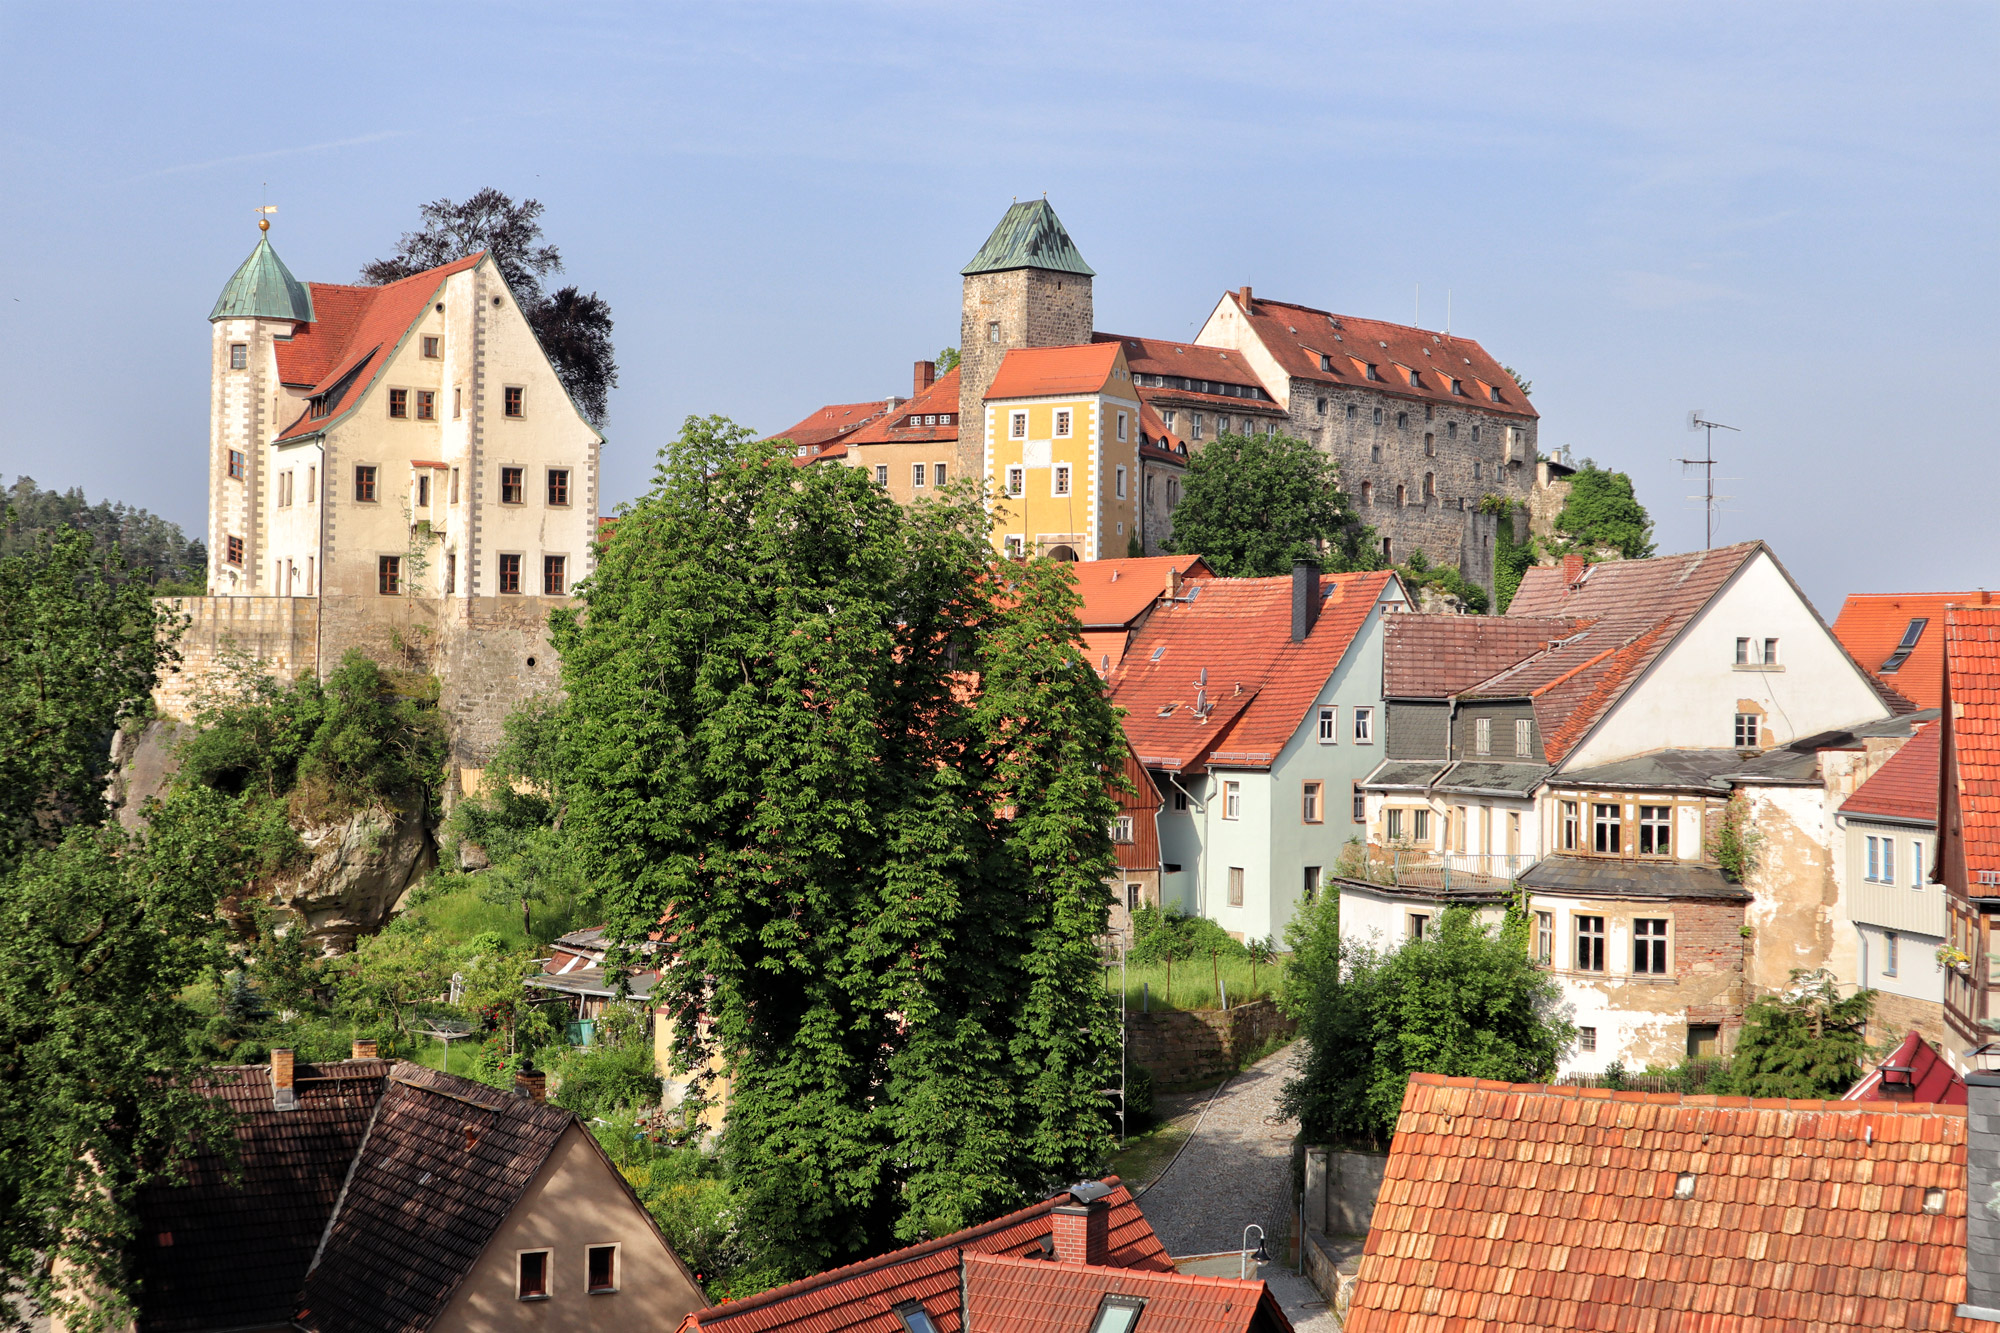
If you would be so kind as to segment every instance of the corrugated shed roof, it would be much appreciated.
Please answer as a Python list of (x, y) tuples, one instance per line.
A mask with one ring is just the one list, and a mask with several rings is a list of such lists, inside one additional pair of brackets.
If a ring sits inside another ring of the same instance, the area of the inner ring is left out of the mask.
[(972, 260), (960, 272), (965, 275), (1029, 268), (1094, 276), (1094, 271), (1085, 261), (1046, 199), (1014, 202)]
[[(1310, 307), (1252, 297), (1246, 303), (1244, 291), (1231, 291), (1224, 296), (1242, 312), (1267, 349), (1289, 375), (1308, 380), (1359, 388), (1437, 405), (1451, 405), (1530, 418), (1539, 414), (1503, 367), (1474, 339), (1385, 322), (1338, 315)], [(1368, 380), (1366, 366), (1376, 364), (1380, 381)], [(1454, 378), (1463, 386), (1463, 395), (1452, 393)], [(1410, 370), (1418, 372), (1418, 385), (1409, 384)]]
[(1577, 632), (1587, 622), (1576, 617), (1482, 616), (1413, 613), (1397, 615), (1385, 623), (1383, 693), (1386, 698), (1446, 698), (1473, 687)]
[[(1576, 1329), (1712, 1330), (1749, 1333), (1898, 1329), (2000, 1333), (2000, 1325), (1955, 1316), (1966, 1289), (1966, 1115), (1955, 1107), (1708, 1097), (1510, 1084), (1413, 1074), (1405, 1096), (1355, 1291), (1346, 1333), (1524, 1333)], [(1942, 1212), (1923, 1211), (1928, 1189), (1943, 1190)]]
[(1968, 885), (1980, 897), (2000, 892), (1978, 884), (1981, 873), (2000, 873), (2000, 607), (1952, 607), (1946, 611), (1945, 671), (1947, 692), (1944, 741), (1949, 745), (1958, 827)]
[[(1321, 575), (1320, 614), (1303, 643), (1291, 641), (1292, 578), (1206, 579), (1194, 585), (1187, 600), (1159, 605), (1135, 636), (1112, 683), (1112, 700), (1127, 711), (1124, 730), (1146, 766), (1184, 772), (1211, 764), (1249, 768), (1266, 768), (1297, 728), (1394, 576), (1387, 571)], [(1197, 685), (1204, 668), (1208, 683)]]
[(1008, 351), (984, 397), (985, 401), (1056, 396), (1094, 394), (1105, 388), (1120, 354), (1121, 344), (1109, 343), (1041, 348), (1019, 348)]
[[(1851, 594), (1846, 598), (1831, 630), (1863, 668), (1922, 708), (1938, 708), (1942, 690), (1944, 608), (1949, 604), (1986, 605), (1993, 601), (1990, 590), (1951, 593)], [(1893, 670), (1884, 669), (1915, 620), (1925, 620), (1908, 655)]]
[(970, 1253), (964, 1259), (968, 1325), (980, 1333), (1081, 1333), (1090, 1328), (1105, 1295), (1124, 1295), (1146, 1302), (1137, 1326), (1146, 1333), (1247, 1333), (1254, 1328), (1290, 1333), (1291, 1325), (1262, 1280), (1134, 1271)]
[(1864, 818), (1871, 816), (1936, 823), (1940, 784), (1940, 728), (1934, 723), (1921, 726), (1903, 746), (1844, 802), (1840, 814)]

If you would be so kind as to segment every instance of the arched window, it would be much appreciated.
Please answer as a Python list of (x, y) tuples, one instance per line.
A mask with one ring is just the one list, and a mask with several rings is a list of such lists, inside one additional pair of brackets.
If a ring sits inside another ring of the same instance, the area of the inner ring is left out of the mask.
[(1360, 496), (1360, 503), (1364, 506), (1372, 506), (1373, 502), (1372, 482), (1362, 482)]
[(1399, 484), (1396, 489), (1396, 505), (1403, 508), (1406, 504), (1406, 488)]
[(1426, 505), (1434, 502), (1436, 498), (1435, 489), (1435, 474), (1427, 472), (1424, 476), (1423, 491), (1423, 498)]

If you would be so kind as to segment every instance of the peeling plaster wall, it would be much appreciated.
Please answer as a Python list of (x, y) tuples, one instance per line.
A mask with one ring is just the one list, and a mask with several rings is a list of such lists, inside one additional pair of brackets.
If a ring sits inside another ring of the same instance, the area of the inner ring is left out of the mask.
[(1834, 913), (1838, 902), (1832, 850), (1830, 804), (1821, 787), (1762, 787), (1743, 789), (1758, 838), (1752, 871), (1744, 883), (1756, 898), (1747, 908), (1747, 923), (1755, 932), (1746, 977), (1757, 993), (1787, 989), (1793, 969), (1818, 969), (1831, 964), (1835, 946)]

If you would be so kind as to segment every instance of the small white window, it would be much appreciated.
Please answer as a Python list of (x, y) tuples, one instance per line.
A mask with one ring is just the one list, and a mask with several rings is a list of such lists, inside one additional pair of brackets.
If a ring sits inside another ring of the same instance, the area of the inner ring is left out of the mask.
[(1738, 637), (1735, 641), (1735, 661), (1737, 665), (1751, 665), (1751, 639), (1747, 637)]
[(1192, 425), (1191, 435), (1194, 440), (1199, 441), (1204, 438), (1204, 423), (1203, 414), (1198, 412), (1190, 413)]
[(1764, 638), (1762, 661), (1764, 665), (1776, 665), (1779, 661), (1779, 639), (1773, 638)]
[(1121, 464), (1115, 468), (1115, 494), (1117, 498), (1127, 498), (1127, 468)]
[(1738, 748), (1757, 748), (1759, 744), (1760, 719), (1757, 713), (1735, 713), (1734, 736), (1734, 745)]
[(1021, 535), (1009, 535), (1004, 538), (1005, 552), (1008, 557), (1017, 559), (1023, 557), (1024, 539)]
[(1488, 717), (1480, 717), (1475, 720), (1475, 745), (1476, 753), (1481, 756), (1490, 756), (1492, 752), (1492, 719)]
[(1054, 412), (1054, 426), (1053, 433), (1056, 438), (1069, 438), (1072, 434), (1072, 412), (1067, 409), (1059, 409)]
[(1028, 431), (1028, 413), (1024, 411), (1011, 412), (1010, 423), (1010, 433), (1012, 439), (1026, 439)]
[(1911, 887), (1915, 890), (1921, 892), (1925, 884), (1924, 872), (1925, 846), (1920, 840), (1913, 840), (1910, 845), (1911, 871)]
[(1337, 743), (1337, 706), (1323, 706), (1318, 709), (1317, 739), (1320, 744), (1330, 745)]
[(1353, 731), (1352, 738), (1355, 744), (1373, 744), (1373, 714), (1374, 710), (1372, 706), (1358, 706), (1353, 709)]
[(1514, 754), (1518, 757), (1531, 757), (1531, 721), (1524, 718), (1515, 720)]
[(1128, 414), (1123, 411), (1119, 411), (1116, 419), (1117, 431), (1117, 439), (1125, 442), (1128, 438)]
[(1067, 496), (1071, 494), (1071, 467), (1067, 464), (1058, 464), (1053, 467), (1053, 486), (1052, 493), (1057, 496)]
[(934, 463), (932, 470), (933, 484), (937, 487), (943, 487), (947, 484), (948, 472), (948, 466), (944, 463)]
[(1229, 820), (1239, 819), (1241, 811), (1241, 783), (1236, 781), (1226, 781), (1224, 785), (1224, 797), (1222, 818)]
[(926, 485), (928, 468), (926, 464), (918, 463), (912, 465), (912, 488), (924, 488)]
[(1007, 468), (1007, 493), (1012, 496), (1021, 496), (1025, 489), (1025, 468), (1018, 465)]

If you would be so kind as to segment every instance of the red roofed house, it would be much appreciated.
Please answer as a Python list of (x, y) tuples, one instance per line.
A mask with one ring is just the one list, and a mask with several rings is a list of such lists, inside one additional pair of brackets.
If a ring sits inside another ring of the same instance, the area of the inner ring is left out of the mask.
[(1910, 594), (1850, 594), (1833, 624), (1833, 631), (1861, 665), (1921, 708), (1938, 708), (1942, 694), (1943, 630), (1945, 606), (1954, 604), (1978, 606), (1991, 604), (1993, 594), (1985, 589), (1970, 592)]
[(1192, 580), (1178, 599), (1161, 602), (1134, 636), (1110, 682), (1113, 701), (1125, 710), (1125, 735), (1166, 801), (1160, 812), (1162, 904), (1212, 918), (1239, 939), (1281, 937), (1300, 902), (1316, 894), (1348, 843), (1361, 835), (1358, 783), (1377, 763), (1384, 622), (1409, 604), (1401, 582), (1389, 571), (1326, 575), (1302, 564), (1290, 578)]
[(1891, 1054), (1884, 1058), (1843, 1096), (1844, 1101), (1887, 1101), (1933, 1103), (1964, 1106), (1968, 1100), (1967, 1085), (1944, 1055), (1918, 1032), (1911, 1031)]
[(1944, 1018), (1944, 970), (1934, 958), (1946, 935), (1945, 893), (1934, 877), (1940, 765), (1940, 726), (1927, 722), (1839, 807), (1842, 908), (1838, 914), (1853, 924), (1856, 944), (1854, 973), (1841, 978), (1878, 992), (1869, 1036), (1877, 1043), (1911, 1031), (1941, 1043), (1949, 1037)]
[(1949, 606), (1944, 615), (1944, 690), (1940, 731), (1941, 767), (1937, 877), (1948, 896), (1945, 1016), (1957, 1051), (1968, 1051), (2000, 1041), (2000, 963), (1994, 956), (2000, 949), (2000, 606)]
[(1656, 1333), (1918, 1330), (2000, 1333), (2000, 1074), (1971, 1075), (1971, 1108), (1922, 1104), (1764, 1100), (1505, 1084), (1419, 1073), (1409, 1082), (1345, 1325), (1346, 1333), (1546, 1333), (1553, 1330), (1645, 1330)]
[(1077, 1186), (1053, 1199), (971, 1228), (685, 1316), (678, 1333), (1025, 1333), (1290, 1333), (1291, 1325), (1263, 1281), (1179, 1274), (1128, 1193), (1114, 1178)]
[[(1386, 756), (1368, 780), (1368, 842), (1393, 883), (1343, 882), (1342, 933), (1393, 945), (1421, 932), (1446, 902), (1520, 883), (1538, 922), (1534, 947), (1560, 984), (1581, 1033), (1564, 1072), (1596, 1073), (1615, 1060), (1635, 1069), (1726, 1049), (1751, 990), (1786, 986), (1792, 967), (1846, 969), (1858, 939), (1827, 913), (1841, 875), (1834, 811), (1912, 732), (1916, 722), (1842, 649), (1767, 546), (1751, 542), (1679, 556), (1529, 569), (1506, 618), (1406, 617), (1390, 625), (1385, 651)], [(1739, 883), (1716, 863), (1713, 836), (1728, 809), (1741, 808), (1763, 838), (1753, 867)]]

